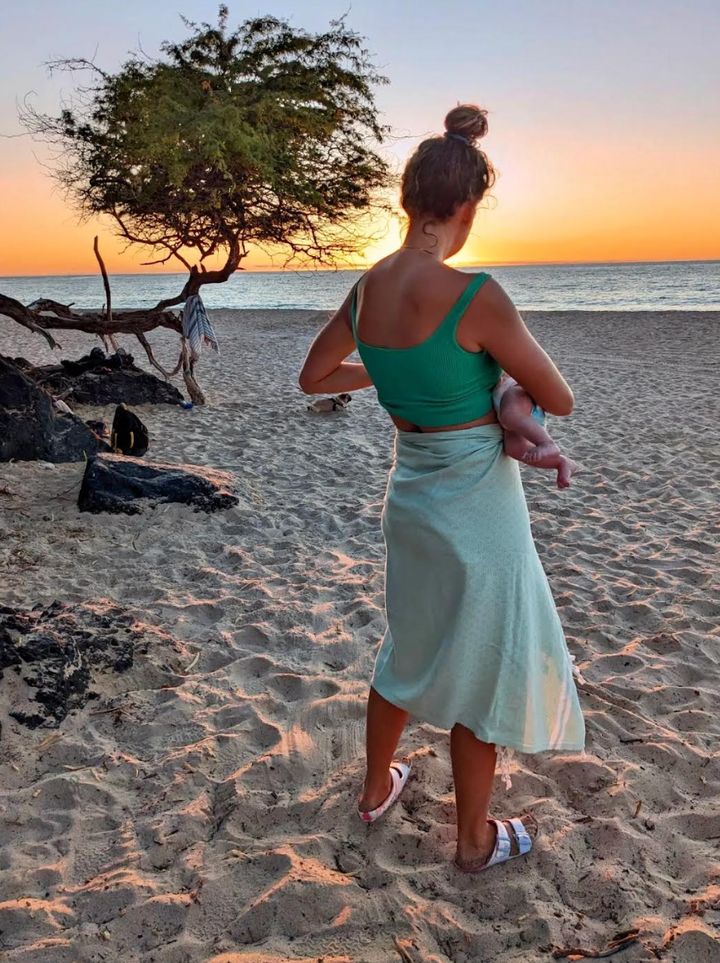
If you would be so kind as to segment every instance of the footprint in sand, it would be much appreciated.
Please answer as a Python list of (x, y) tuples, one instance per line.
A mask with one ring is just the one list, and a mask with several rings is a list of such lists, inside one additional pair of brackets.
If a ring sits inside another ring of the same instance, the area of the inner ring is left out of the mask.
[(315, 699), (326, 699), (340, 691), (340, 687), (333, 681), (322, 679), (308, 679), (300, 675), (292, 673), (278, 673), (268, 677), (267, 682), (269, 687), (277, 692), (282, 698), (292, 702), (302, 699), (309, 702)]
[(651, 636), (640, 640), (642, 644), (660, 655), (667, 655), (677, 652), (684, 647), (676, 635), (665, 633), (660, 634)]

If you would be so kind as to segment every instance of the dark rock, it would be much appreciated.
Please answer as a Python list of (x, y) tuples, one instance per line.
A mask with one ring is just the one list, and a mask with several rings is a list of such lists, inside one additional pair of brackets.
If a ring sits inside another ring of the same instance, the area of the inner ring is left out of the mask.
[(110, 451), (109, 447), (80, 419), (73, 415), (61, 414), (55, 411), (51, 397), (12, 362), (0, 356), (0, 462), (12, 460), (42, 460), (52, 462), (67, 462), (80, 461), (100, 451)]
[(113, 355), (107, 356), (101, 348), (95, 347), (87, 354), (76, 361), (64, 360), (60, 362), (62, 368), (69, 375), (76, 376), (94, 368), (104, 367), (110, 370), (128, 367), (133, 367), (134, 357), (121, 349)]
[(60, 365), (33, 368), (32, 376), (53, 395), (61, 395), (69, 403), (97, 406), (124, 403), (131, 405), (164, 403), (176, 405), (183, 401), (183, 397), (176, 387), (135, 366), (133, 357), (122, 350), (111, 356), (106, 356), (100, 348), (94, 348), (89, 354), (75, 361), (63, 360)]
[(135, 514), (140, 511), (142, 499), (154, 502), (177, 502), (186, 503), (208, 512), (229, 508), (238, 503), (238, 498), (231, 492), (233, 477), (228, 473), (198, 466), (149, 462), (113, 454), (103, 454), (89, 460), (83, 479), (78, 502), (81, 511)]
[(23, 371), (27, 371), (32, 370), (34, 366), (26, 359), (21, 357), (17, 357), (12, 359), (8, 359), (17, 367)]
[(91, 603), (71, 606), (56, 602), (45, 608), (39, 606), (31, 611), (0, 606), (0, 681), (5, 669), (12, 668), (21, 675), (23, 681), (32, 691), (28, 704), (15, 707), (9, 714), (18, 721), (31, 728), (59, 725), (69, 712), (84, 705), (88, 700), (97, 697), (90, 687), (97, 671), (124, 672), (133, 665), (134, 653), (140, 646), (143, 637), (132, 616), (119, 607), (104, 600), (103, 606)]

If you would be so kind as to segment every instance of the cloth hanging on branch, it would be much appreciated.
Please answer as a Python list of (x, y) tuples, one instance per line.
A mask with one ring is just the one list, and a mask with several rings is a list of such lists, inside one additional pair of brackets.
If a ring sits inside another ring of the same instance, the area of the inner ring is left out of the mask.
[(194, 363), (199, 358), (203, 345), (208, 345), (218, 353), (219, 349), (217, 337), (210, 320), (203, 302), (199, 295), (190, 295), (186, 301), (182, 313), (182, 320), (183, 336), (187, 339), (190, 349), (190, 360)]

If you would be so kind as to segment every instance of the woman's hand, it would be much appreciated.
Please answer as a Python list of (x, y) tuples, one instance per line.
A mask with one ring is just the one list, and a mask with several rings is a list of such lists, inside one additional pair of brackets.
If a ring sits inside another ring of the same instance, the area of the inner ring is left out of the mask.
[(553, 362), (530, 333), (510, 298), (496, 281), (490, 279), (482, 288), (471, 307), (477, 318), (474, 330), (480, 343), (508, 374), (517, 381), (541, 408), (553, 415), (567, 416), (573, 411), (574, 399), (571, 389)]
[(299, 377), (299, 387), (307, 394), (350, 392), (371, 386), (372, 382), (363, 364), (344, 360), (356, 350), (350, 322), (350, 294), (342, 305), (317, 336), (310, 348)]

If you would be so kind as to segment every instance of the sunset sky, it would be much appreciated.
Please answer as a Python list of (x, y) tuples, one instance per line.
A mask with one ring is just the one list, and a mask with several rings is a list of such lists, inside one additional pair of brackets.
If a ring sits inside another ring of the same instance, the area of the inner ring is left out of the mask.
[[(368, 45), (391, 84), (378, 91), (379, 106), (395, 137), (385, 150), (397, 167), (422, 137), (442, 130), (443, 115), (458, 101), (478, 102), (490, 110), (490, 134), (482, 144), (500, 172), (491, 205), (479, 215), (472, 238), (461, 258), (464, 263), (694, 259), (720, 258), (720, 7), (718, 0), (512, 0), (502, 3), (477, 0), (363, 0), (244, 3), (230, 1), (231, 24), (263, 12), (289, 18), (295, 25), (318, 31), (348, 9), (348, 25), (368, 37)], [(212, 0), (130, 0), (102, 6), (88, 0), (11, 0), (4, 6), (0, 56), (0, 135), (18, 135), (17, 105), (30, 92), (36, 107), (53, 113), (73, 87), (70, 75), (49, 79), (43, 62), (61, 56), (86, 56), (113, 71), (140, 42), (145, 52), (156, 52), (162, 39), (178, 39), (186, 33), (178, 14), (214, 22), (218, 4)], [(111, 272), (134, 273), (149, 255), (139, 250), (124, 251), (106, 223), (80, 223), (41, 165), (49, 160), (46, 149), (23, 135), (0, 140), (0, 275), (95, 273), (92, 240), (97, 232)], [(399, 235), (398, 225), (388, 227), (384, 240), (367, 251), (369, 261), (387, 252)], [(268, 259), (255, 251), (243, 266), (268, 267)]]

